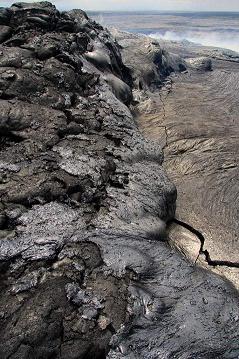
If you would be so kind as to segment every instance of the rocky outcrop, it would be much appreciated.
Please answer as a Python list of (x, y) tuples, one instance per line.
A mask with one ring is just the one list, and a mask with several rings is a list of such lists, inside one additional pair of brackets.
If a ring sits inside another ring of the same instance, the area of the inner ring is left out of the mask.
[[(140, 121), (144, 134), (150, 138), (161, 139), (161, 145), (164, 146), (165, 160), (164, 165), (170, 177), (176, 184), (178, 192), (177, 209), (176, 217), (180, 222), (188, 224), (188, 228), (180, 228), (174, 225), (172, 236), (175, 244), (194, 261), (203, 265), (209, 264), (212, 270), (225, 276), (239, 287), (238, 257), (238, 170), (238, 103), (237, 99), (238, 87), (238, 61), (220, 57), (213, 60), (212, 71), (207, 71), (204, 66), (188, 66), (188, 73), (175, 76), (171, 76), (171, 87), (164, 86), (158, 94), (154, 94), (154, 102), (146, 115), (142, 114)], [(203, 57), (200, 61), (193, 51), (190, 56), (196, 56), (191, 63), (200, 64), (201, 60), (206, 63)], [(207, 49), (202, 48), (200, 52), (207, 51), (209, 64), (212, 53)], [(156, 105), (158, 100), (164, 105), (161, 109)], [(189, 228), (194, 229), (199, 235), (195, 235)], [(175, 230), (181, 232), (175, 234)]]
[(173, 53), (169, 53), (159, 45), (159, 43), (155, 40), (146, 36), (123, 32), (113, 28), (110, 31), (121, 47), (121, 51), (124, 64), (126, 64), (130, 72), (133, 82), (133, 87), (134, 89), (154, 91), (163, 85), (166, 77), (173, 71), (180, 72), (186, 70), (186, 62), (179, 56)]
[(176, 189), (162, 168), (163, 154), (158, 142), (145, 141), (132, 114), (132, 87), (135, 81), (129, 68), (123, 64), (119, 46), (107, 31), (92, 21), (80, 10), (60, 13), (48, 2), (31, 4), (19, 3), (0, 11), (1, 38), (0, 59), (0, 141), (1, 145), (0, 160), (0, 244), (1, 278), (0, 318), (1, 322), (0, 358), (106, 358), (152, 358), (157, 357), (202, 358), (234, 358), (238, 353), (238, 298), (234, 288), (220, 277), (193, 266), (167, 243), (167, 224), (175, 217)]
[(190, 65), (197, 70), (202, 71), (211, 71), (212, 69), (212, 60), (208, 57), (200, 57), (196, 58), (191, 58), (187, 59), (187, 61), (189, 64)]

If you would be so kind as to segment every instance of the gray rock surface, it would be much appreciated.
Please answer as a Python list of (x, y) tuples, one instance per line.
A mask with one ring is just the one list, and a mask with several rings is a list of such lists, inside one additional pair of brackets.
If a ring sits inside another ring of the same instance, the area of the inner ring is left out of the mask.
[[(209, 264), (213, 270), (225, 276), (239, 288), (238, 211), (238, 118), (238, 89), (239, 61), (223, 50), (219, 51), (197, 47), (199, 52), (205, 56), (200, 58), (193, 47), (189, 46), (186, 51), (186, 60), (189, 64), (187, 73), (173, 74), (159, 92), (149, 96), (146, 102), (139, 104), (143, 110), (139, 120), (142, 130), (147, 137), (154, 139), (160, 139), (165, 155), (165, 169), (176, 185), (178, 191), (177, 210), (176, 217), (183, 223), (189, 224), (193, 230), (197, 231), (200, 238), (188, 228), (184, 229), (184, 236), (181, 232), (182, 228), (178, 228), (178, 234), (173, 227), (173, 242), (193, 260), (197, 259), (202, 265)], [(183, 54), (182, 46), (177, 43), (173, 44), (169, 42), (167, 47), (171, 50)], [(198, 251), (198, 247), (202, 249), (200, 241), (204, 242), (203, 250)], [(212, 71), (208, 68), (207, 63), (212, 65)]]
[[(119, 47), (108, 31), (92, 21), (80, 10), (60, 13), (48, 2), (30, 4), (19, 3), (0, 11), (0, 25), (11, 27), (9, 34), (2, 42), (0, 50), (0, 199), (0, 265), (1, 269), (0, 328), (0, 357), (4, 359), (55, 358), (71, 359), (76, 358), (235, 358), (239, 356), (238, 339), (239, 317), (237, 292), (231, 284), (218, 276), (191, 264), (167, 243), (167, 224), (174, 218), (176, 206), (176, 189), (162, 168), (163, 154), (159, 142), (146, 140), (139, 130), (133, 112), (131, 91), (136, 76), (122, 61)], [(165, 78), (166, 63), (155, 61), (153, 66)]]
[(158, 42), (146, 36), (122, 32), (116, 29), (111, 29), (111, 33), (117, 40), (121, 47), (121, 51), (124, 64), (126, 64), (130, 71), (131, 76), (133, 80), (133, 87), (136, 89), (145, 90), (150, 89), (151, 91), (156, 89), (163, 84), (165, 77), (174, 71), (182, 71), (186, 70), (186, 63), (181, 57), (171, 53), (170, 54), (161, 47)]
[(196, 58), (191, 58), (187, 59), (187, 63), (193, 67), (194, 68), (201, 71), (211, 71), (212, 69), (212, 60), (210, 58), (206, 57), (200, 57)]

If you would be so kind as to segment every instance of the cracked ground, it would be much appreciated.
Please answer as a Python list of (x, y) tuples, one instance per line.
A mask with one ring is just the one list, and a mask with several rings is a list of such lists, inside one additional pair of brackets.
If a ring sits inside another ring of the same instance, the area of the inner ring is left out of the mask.
[[(172, 78), (173, 84), (169, 94), (162, 87), (160, 101), (164, 103), (162, 110), (158, 112), (154, 105), (151, 114), (142, 115), (139, 120), (144, 134), (151, 138), (160, 138), (162, 144), (165, 148), (165, 159), (164, 166), (169, 176), (177, 186), (178, 196), (176, 218), (202, 233), (204, 240), (204, 250), (208, 253), (207, 258), (211, 264), (221, 263), (223, 268), (217, 270), (238, 286), (239, 276), (238, 270), (231, 267), (238, 267), (238, 175), (238, 89), (239, 67), (238, 63), (224, 60), (213, 60), (213, 71), (201, 73), (191, 70), (187, 73), (178, 75)], [(189, 247), (187, 238), (191, 236), (187, 231), (182, 235), (178, 235), (173, 231), (178, 248)], [(188, 254), (193, 259), (197, 256), (199, 247), (193, 245), (195, 238), (191, 238), (192, 247)], [(165, 127), (167, 131), (167, 146), (165, 146)], [(154, 104), (157, 100), (157, 94), (154, 94)], [(205, 253), (199, 259), (202, 264)]]

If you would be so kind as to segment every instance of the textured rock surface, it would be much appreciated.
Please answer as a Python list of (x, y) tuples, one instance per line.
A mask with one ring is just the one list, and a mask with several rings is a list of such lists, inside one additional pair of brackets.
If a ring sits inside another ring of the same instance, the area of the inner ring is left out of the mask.
[[(177, 213), (177, 218), (201, 233), (204, 241), (204, 248), (210, 255), (209, 262), (219, 263), (215, 271), (226, 275), (238, 288), (239, 284), (238, 215), (238, 155), (239, 151), (238, 142), (238, 93), (239, 63), (236, 58), (232, 61), (231, 56), (222, 55), (217, 50), (217, 55), (213, 62), (211, 72), (209, 67), (203, 65), (211, 64), (212, 50), (202, 48), (200, 52), (208, 55), (208, 63), (205, 57), (201, 58), (193, 50), (190, 55), (194, 57), (189, 60), (190, 66), (187, 73), (174, 75), (169, 81), (170, 85), (163, 86), (159, 94), (155, 92), (150, 102), (151, 106), (147, 114), (141, 116), (140, 123), (144, 133), (153, 139), (161, 139), (161, 144), (164, 148), (165, 158), (165, 167), (170, 177), (176, 184), (178, 190)], [(180, 233), (176, 235), (173, 229), (177, 247), (181, 241), (181, 247), (188, 251), (187, 246), (192, 246), (191, 259), (197, 257), (195, 244), (195, 232), (191, 241), (187, 229), (183, 237)], [(169, 49), (182, 54), (182, 48), (169, 42)], [(205, 259), (203, 254), (199, 259), (204, 263)], [(157, 107), (158, 101), (162, 104), (161, 108)], [(187, 57), (189, 56), (190, 46), (187, 50)]]
[(205, 71), (211, 71), (212, 69), (212, 60), (210, 58), (206, 57), (200, 57), (196, 58), (191, 58), (187, 59), (187, 62), (194, 68), (198, 70)]
[[(119, 47), (108, 32), (92, 21), (80, 9), (61, 14), (48, 2), (33, 4), (14, 4), (10, 9), (0, 9), (0, 25), (5, 27), (1, 33), (0, 64), (0, 199), (0, 264), (1, 268), (0, 329), (0, 358), (12, 358), (114, 358), (235, 358), (239, 355), (238, 342), (239, 317), (237, 292), (231, 285), (218, 276), (192, 265), (174, 249), (168, 245), (166, 224), (172, 220), (175, 214), (176, 190), (162, 168), (163, 154), (158, 142), (147, 141), (140, 132), (131, 111), (132, 92), (135, 80), (132, 70), (123, 64)], [(163, 65), (162, 58), (153, 66), (161, 76), (161, 82), (166, 75), (167, 61)], [(158, 47), (158, 56), (163, 55)]]
[(126, 64), (130, 71), (133, 81), (133, 85), (134, 89), (146, 90), (148, 89), (153, 90), (158, 89), (160, 85), (162, 85), (166, 77), (173, 71), (182, 71), (186, 70), (186, 62), (180, 57), (174, 54), (170, 54), (161, 47), (158, 42), (146, 36), (122, 32), (116, 29), (111, 29), (112, 34), (120, 45), (124, 64)]

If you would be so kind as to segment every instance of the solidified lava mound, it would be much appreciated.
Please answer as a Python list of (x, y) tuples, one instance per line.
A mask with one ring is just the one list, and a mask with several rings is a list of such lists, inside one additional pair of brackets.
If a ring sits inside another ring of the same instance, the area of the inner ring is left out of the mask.
[[(7, 9), (0, 9), (0, 239), (0, 323), (0, 359), (107, 358), (237, 358), (239, 354), (238, 339), (239, 327), (238, 296), (234, 288), (220, 277), (192, 265), (168, 245), (165, 227), (175, 214), (176, 190), (162, 168), (163, 155), (158, 143), (146, 141), (140, 132), (132, 113), (132, 87), (135, 81), (130, 70), (122, 62), (120, 48), (108, 31), (89, 19), (83, 11), (77, 10), (60, 13), (50, 2), (31, 3), (18, 3)], [(151, 56), (159, 75), (166, 76), (169, 66), (162, 61), (163, 53), (157, 48), (157, 61)], [(150, 55), (155, 51), (152, 44)]]

